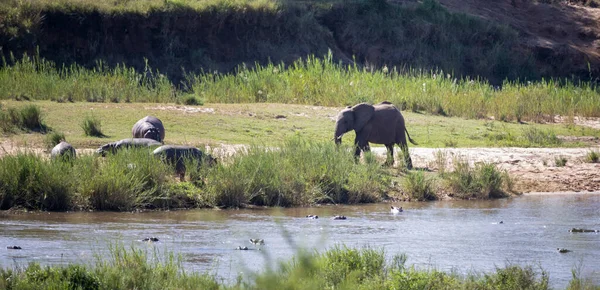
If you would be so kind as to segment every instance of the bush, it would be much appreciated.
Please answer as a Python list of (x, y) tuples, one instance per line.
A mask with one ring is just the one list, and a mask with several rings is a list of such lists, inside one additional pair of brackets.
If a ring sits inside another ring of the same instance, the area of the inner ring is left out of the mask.
[(360, 164), (356, 163), (348, 147), (337, 147), (331, 143), (321, 143), (302, 140), (298, 138), (293, 138), (280, 145), (278, 150), (255, 145), (250, 147), (247, 151), (235, 155), (228, 166), (218, 166), (208, 174), (206, 192), (216, 205), (223, 206), (237, 207), (246, 204), (277, 206), (306, 205), (316, 203), (356, 203), (377, 201), (381, 199), (380, 191), (385, 181), (379, 164), (375, 163)]
[(468, 161), (456, 159), (454, 161), (455, 167), (454, 171), (444, 176), (452, 192), (451, 195), (464, 199), (473, 199), (471, 198), (482, 199), (507, 197), (507, 194), (502, 187), (509, 186), (511, 183), (509, 179), (508, 174), (497, 169), (496, 165), (492, 163), (477, 163), (474, 168), (469, 167)]
[(82, 130), (83, 129), (85, 136), (98, 137), (106, 137), (101, 130), (101, 121), (93, 115), (89, 115), (84, 118), (84, 119), (81, 125)]
[(69, 208), (72, 194), (71, 182), (72, 182), (71, 170), (68, 164), (60, 162), (54, 162), (40, 157), (31, 153), (20, 153), (13, 156), (5, 156), (0, 159), (0, 209), (3, 210), (15, 207), (22, 207), (27, 209), (40, 210), (65, 210)]
[(78, 181), (77, 190), (80, 194), (81, 207), (90, 207), (97, 210), (131, 210), (135, 208), (146, 208), (169, 207), (170, 201), (167, 190), (163, 190), (168, 177), (172, 171), (168, 166), (157, 159), (146, 149), (134, 149), (130, 150), (119, 150), (116, 155), (111, 155), (101, 162), (93, 156), (86, 156), (77, 160), (74, 172)]
[(27, 105), (20, 110), (21, 120), (21, 125), (23, 129), (34, 131), (45, 132), (47, 128), (42, 119), (42, 113), (38, 106), (34, 105)]
[(204, 105), (204, 104), (203, 100), (200, 99), (193, 95), (188, 95), (188, 96), (184, 98), (183, 102), (185, 105), (196, 106), (200, 105)]
[(560, 156), (555, 158), (555, 166), (558, 167), (564, 167), (566, 164), (568, 160), (567, 158), (563, 156)]
[(553, 131), (549, 130), (542, 130), (535, 127), (530, 127), (532, 128), (525, 129), (522, 134), (525, 140), (527, 140), (530, 144), (538, 146), (556, 146), (561, 144), (562, 142), (556, 135)]
[(591, 150), (586, 154), (585, 161), (585, 162), (592, 163), (598, 163), (600, 160), (600, 152), (592, 150)]
[(46, 136), (45, 139), (45, 144), (47, 149), (51, 149), (55, 146), (61, 142), (66, 140), (64, 134), (60, 132), (52, 132)]
[(433, 180), (425, 175), (423, 171), (420, 170), (412, 172), (409, 172), (403, 181), (403, 189), (408, 195), (412, 200), (424, 201), (431, 200), (436, 200), (437, 196), (433, 189)]
[(20, 121), (18, 117), (14, 108), (11, 108), (5, 111), (1, 109), (0, 110), (0, 132), (7, 134), (10, 133), (15, 133), (19, 128)]

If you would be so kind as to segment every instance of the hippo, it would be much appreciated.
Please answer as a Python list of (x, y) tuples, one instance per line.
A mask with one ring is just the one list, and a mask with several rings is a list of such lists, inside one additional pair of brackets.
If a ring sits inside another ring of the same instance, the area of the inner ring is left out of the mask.
[(61, 157), (74, 158), (76, 157), (76, 151), (72, 145), (64, 141), (62, 141), (54, 147), (51, 151), (51, 158), (54, 159)]
[(189, 146), (175, 145), (164, 145), (155, 149), (153, 152), (154, 155), (161, 157), (162, 160), (174, 166), (176, 171), (180, 178), (180, 181), (184, 181), (186, 171), (185, 164), (185, 159), (188, 158), (198, 161), (198, 167), (205, 163), (209, 166), (216, 164), (216, 159), (209, 154), (203, 152), (197, 148)]
[(164, 127), (162, 123), (158, 118), (151, 116), (146, 116), (135, 123), (132, 129), (132, 138), (147, 138), (155, 140), (159, 142), (163, 142), (165, 137), (165, 131)]
[(336, 220), (345, 220), (348, 219), (344, 216), (335, 216), (331, 219)]
[(587, 233), (594, 232), (592, 233), (600, 232), (599, 230), (586, 229), (580, 228), (573, 228), (569, 230), (569, 232), (576, 233)]
[(154, 237), (148, 237), (141, 240), (144, 242), (158, 242), (159, 240), (158, 238)]
[(153, 139), (145, 138), (127, 138), (129, 139), (124, 139), (106, 144), (97, 149), (96, 153), (100, 154), (105, 157), (106, 152), (116, 153), (119, 149), (126, 148), (136, 147), (137, 148), (149, 147), (162, 145), (163, 144)]

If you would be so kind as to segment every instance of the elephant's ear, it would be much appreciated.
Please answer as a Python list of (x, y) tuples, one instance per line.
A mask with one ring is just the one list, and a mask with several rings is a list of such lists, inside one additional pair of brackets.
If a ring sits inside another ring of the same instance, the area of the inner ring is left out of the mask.
[(359, 131), (365, 126), (372, 117), (374, 113), (374, 106), (371, 105), (366, 103), (356, 104), (353, 108), (352, 106), (352, 110), (354, 113), (354, 127), (353, 129), (358, 132)]

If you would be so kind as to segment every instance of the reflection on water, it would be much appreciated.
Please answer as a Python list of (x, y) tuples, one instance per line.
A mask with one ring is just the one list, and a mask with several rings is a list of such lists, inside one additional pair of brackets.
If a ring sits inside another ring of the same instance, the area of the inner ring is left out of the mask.
[[(107, 253), (110, 243), (121, 242), (160, 251), (171, 251), (181, 254), (186, 269), (212, 272), (226, 280), (233, 281), (240, 272), (259, 271), (265, 267), (274, 267), (276, 260), (288, 260), (299, 247), (322, 250), (337, 244), (360, 247), (365, 246), (382, 247), (388, 255), (403, 253), (408, 254), (408, 263), (423, 268), (433, 268), (461, 273), (492, 271), (507, 264), (539, 265), (549, 273), (551, 285), (563, 289), (571, 278), (571, 270), (581, 267), (583, 276), (593, 278), (595, 283), (600, 284), (600, 233), (568, 233), (572, 227), (600, 229), (600, 194), (550, 195), (534, 195), (494, 201), (449, 201), (425, 203), (401, 203), (405, 211), (396, 215), (390, 214), (390, 204), (376, 204), (356, 206), (323, 206), (311, 208), (245, 210), (201, 210), (141, 213), (122, 213), (104, 212), (8, 214), (0, 212), (0, 267), (11, 267), (35, 261), (45, 264), (92, 263), (95, 255)], [(160, 241), (152, 244), (140, 242), (145, 237), (157, 237)], [(264, 239), (266, 244), (259, 246), (249, 243), (250, 238)], [(571, 253), (561, 254), (555, 250), (560, 247), (570, 249)], [(345, 215), (348, 220), (331, 220), (334, 215)], [(23, 250), (8, 250), (5, 246), (20, 245)], [(239, 246), (247, 246), (249, 251), (234, 250)], [(318, 215), (320, 219), (307, 219), (308, 214)]]

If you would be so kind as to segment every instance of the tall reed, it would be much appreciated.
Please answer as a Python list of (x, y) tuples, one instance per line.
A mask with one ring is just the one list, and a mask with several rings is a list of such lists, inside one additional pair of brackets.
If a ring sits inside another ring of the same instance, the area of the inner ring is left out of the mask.
[[(330, 53), (322, 58), (311, 56), (299, 60), (288, 66), (281, 64), (256, 65), (251, 68), (241, 65), (233, 74), (205, 73), (189, 76), (191, 89), (198, 99), (215, 103), (240, 103), (267, 102), (335, 106), (351, 105), (361, 102), (375, 103), (385, 100), (391, 101), (400, 108), (448, 116), (457, 116), (469, 118), (493, 117), (508, 121), (553, 121), (555, 115), (600, 117), (600, 94), (597, 87), (590, 83), (559, 82), (555, 80), (542, 80), (538, 82), (525, 83), (505, 81), (501, 90), (495, 89), (483, 80), (457, 79), (441, 71), (383, 69), (377, 70), (336, 63)], [(35, 99), (59, 99), (66, 98), (78, 101), (90, 101), (173, 102), (178, 101), (176, 90), (166, 77), (148, 68), (146, 73), (136, 73), (133, 69), (120, 66), (110, 69), (99, 62), (96, 69), (88, 70), (76, 65), (58, 68), (52, 63), (41, 58), (27, 56), (11, 65), (0, 68), (0, 86), (7, 89), (0, 91), (0, 99), (12, 98), (23, 93)]]

